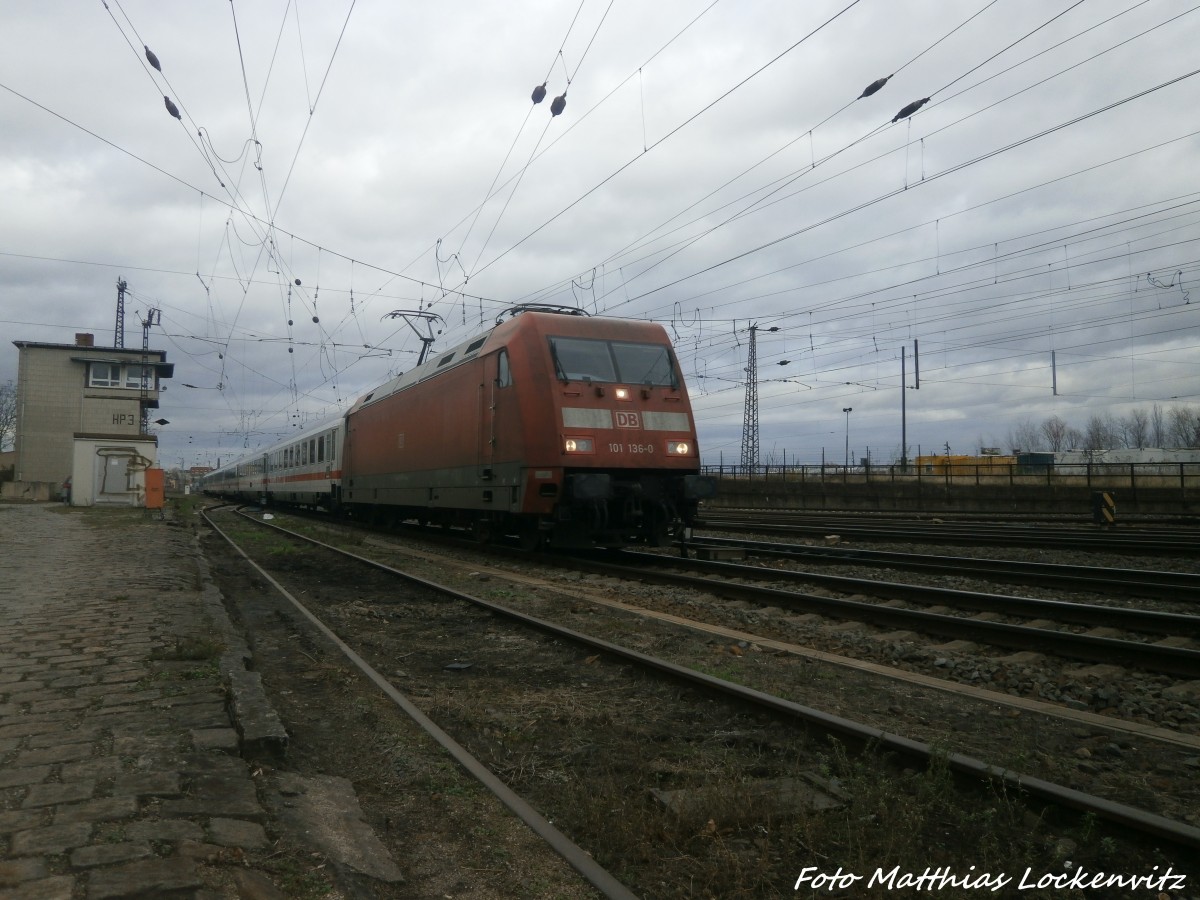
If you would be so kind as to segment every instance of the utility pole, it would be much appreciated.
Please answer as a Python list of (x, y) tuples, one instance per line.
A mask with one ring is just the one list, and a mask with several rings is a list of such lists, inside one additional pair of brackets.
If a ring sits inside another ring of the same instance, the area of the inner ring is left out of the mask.
[(160, 322), (160, 310), (151, 307), (142, 323), (143, 333), (141, 367), (140, 396), (141, 426), (141, 434), (147, 434), (149, 422), (149, 408), (148, 404), (151, 384), (151, 371), (149, 361), (149, 331), (152, 326)]
[(849, 443), (848, 439), (849, 427), (849, 415), (852, 411), (852, 407), (847, 407), (842, 409), (846, 417), (845, 438), (845, 458), (844, 465), (847, 470), (849, 467)]
[(757, 380), (756, 340), (757, 324), (752, 324), (749, 329), (750, 334), (747, 366), (745, 370), (747, 374), (741, 459), (742, 465), (748, 472), (752, 472), (759, 462), (759, 422)]
[[(907, 471), (906, 413), (906, 362), (905, 357), (906, 347), (902, 346), (901, 361), (901, 385), (902, 407), (901, 471)], [(914, 339), (914, 351), (913, 358), (914, 362), (915, 390), (919, 390), (919, 365), (918, 342)]]

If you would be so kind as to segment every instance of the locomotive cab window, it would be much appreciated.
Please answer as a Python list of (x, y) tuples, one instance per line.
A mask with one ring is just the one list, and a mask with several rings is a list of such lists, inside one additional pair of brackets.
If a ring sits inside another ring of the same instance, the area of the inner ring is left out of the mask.
[(508, 355), (506, 350), (502, 349), (498, 352), (497, 367), (497, 375), (496, 382), (499, 387), (507, 387), (512, 385), (512, 378)]
[(678, 379), (668, 347), (664, 345), (559, 337), (550, 337), (550, 348), (556, 375), (562, 381), (619, 382), (645, 385), (678, 387)]

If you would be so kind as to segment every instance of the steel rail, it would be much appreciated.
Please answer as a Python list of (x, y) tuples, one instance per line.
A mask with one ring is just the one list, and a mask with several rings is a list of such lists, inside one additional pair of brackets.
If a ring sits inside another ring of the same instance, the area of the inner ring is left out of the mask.
[[(442, 747), (468, 772), (605, 897), (615, 900), (636, 900), (637, 896), (547, 820), (489, 769), (435, 723), (376, 670), (335, 634), (272, 576), (250, 558), (206, 513), (204, 517), (210, 526), (327, 639), (363, 674)], [(428, 588), (439, 589), (435, 585), (353, 554), (264, 522), (254, 522), (369, 564)]]
[(692, 569), (729, 578), (740, 578), (758, 581), (788, 581), (815, 584), (840, 592), (872, 595), (884, 599), (904, 599), (931, 605), (946, 605), (962, 609), (1043, 618), (1092, 627), (1112, 626), (1151, 634), (1200, 636), (1200, 616), (1123, 607), (1095, 605), (904, 583), (783, 569), (771, 569), (728, 562), (682, 559), (636, 551), (623, 551), (619, 558), (631, 558), (638, 564)]
[(810, 534), (828, 535), (833, 530), (843, 537), (850, 536), (866, 540), (919, 542), (958, 545), (995, 545), (1048, 547), (1129, 554), (1146, 553), (1200, 555), (1200, 537), (1191, 534), (1142, 532), (1128, 529), (1110, 530), (1070, 530), (1062, 528), (1031, 529), (1014, 526), (980, 527), (976, 525), (968, 529), (961, 523), (941, 523), (905, 522), (887, 523), (847, 520), (829, 520), (798, 517), (795, 522), (781, 523), (778, 516), (770, 516), (775, 522), (762, 521), (767, 511), (756, 512), (754, 518), (713, 513), (709, 510), (696, 520), (695, 527), (744, 532)]
[[(1117, 663), (1157, 672), (1191, 678), (1200, 677), (1200, 651), (974, 619), (726, 581), (653, 569), (576, 560), (573, 564), (591, 571), (631, 579), (647, 580), (789, 608), (821, 613), (832, 617), (905, 628), (954, 639), (966, 639), (1019, 650), (1033, 649), (1092, 662)], [(903, 585), (915, 593), (937, 590)], [(708, 569), (728, 564), (702, 563)], [(667, 557), (651, 557), (661, 566)], [(1024, 598), (1029, 602), (1050, 604), (1054, 601), (1034, 601)], [(765, 570), (741, 567), (760, 574)]]
[(992, 765), (963, 754), (938, 752), (930, 745), (725, 680), (594, 637), (555, 624), (393, 568), (386, 565), (268, 523), (256, 523), (329, 550), (438, 593), (467, 602), (494, 613), (564, 639), (662, 673), (686, 683), (785, 715), (866, 748), (875, 746), (926, 767), (936, 759), (944, 759), (949, 769), (958, 775), (1014, 789), (1027, 796), (1091, 814), (1105, 821), (1158, 837), (1179, 846), (1200, 849), (1200, 828), (1131, 806), (1097, 797), (1056, 783)]
[(756, 508), (710, 507), (699, 512), (699, 519), (715, 521), (724, 520), (756, 520), (828, 525), (895, 525), (934, 528), (969, 528), (973, 530), (992, 530), (1000, 532), (1030, 530), (1077, 533), (1084, 535), (1118, 534), (1128, 536), (1162, 537), (1169, 539), (1182, 538), (1194, 541), (1200, 539), (1200, 520), (1162, 524), (1123, 519), (1109, 525), (1101, 525), (1095, 520), (1082, 517), (1040, 518), (1027, 515), (982, 515), (966, 518), (936, 514), (894, 513), (869, 509), (858, 513), (837, 513), (781, 507)]
[(965, 572), (998, 580), (1052, 586), (1064, 585), (1072, 590), (1084, 585), (1088, 590), (1144, 596), (1171, 600), (1200, 599), (1200, 575), (1162, 570), (1116, 568), (957, 556), (943, 556), (852, 548), (764, 542), (747, 539), (704, 536), (688, 542), (686, 549), (690, 551), (709, 546), (720, 548), (740, 548), (755, 556), (772, 556), (831, 565), (845, 564), (958, 574)]

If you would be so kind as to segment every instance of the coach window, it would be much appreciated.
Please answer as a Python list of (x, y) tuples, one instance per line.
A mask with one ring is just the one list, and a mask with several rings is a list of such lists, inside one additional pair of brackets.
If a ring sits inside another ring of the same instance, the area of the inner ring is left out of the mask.
[(501, 349), (498, 354), (497, 379), (497, 385), (500, 387), (507, 387), (512, 385), (512, 379), (507, 350)]
[(309, 440), (309, 454), (308, 458), (310, 463), (317, 463), (316, 444), (316, 438)]

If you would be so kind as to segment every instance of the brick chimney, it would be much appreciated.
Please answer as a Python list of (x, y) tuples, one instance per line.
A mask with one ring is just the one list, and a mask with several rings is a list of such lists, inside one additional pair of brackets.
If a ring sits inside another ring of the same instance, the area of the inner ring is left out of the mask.
[(76, 333), (75, 338), (75, 344), (79, 347), (94, 347), (94, 335), (89, 333)]

